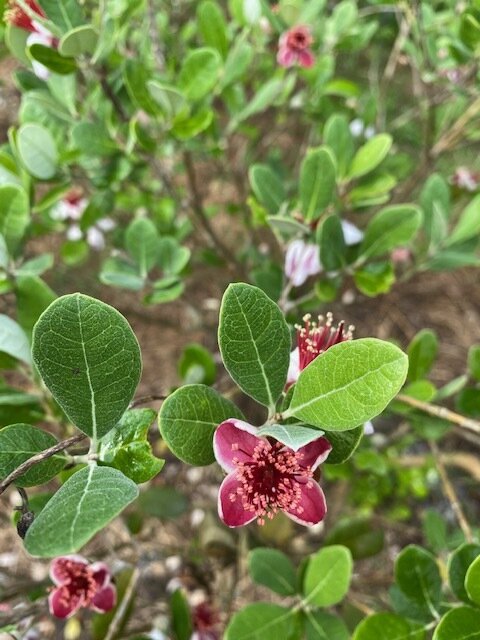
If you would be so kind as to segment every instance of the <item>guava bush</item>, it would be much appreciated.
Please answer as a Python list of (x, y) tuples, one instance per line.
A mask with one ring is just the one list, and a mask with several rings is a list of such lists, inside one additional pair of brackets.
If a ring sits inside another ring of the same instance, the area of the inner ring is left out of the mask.
[[(331, 315), (324, 305), (358, 295), (363, 303), (422, 273), (479, 266), (480, 175), (474, 164), (478, 152), (480, 17), (479, 3), (292, 0), (273, 5), (264, 0), (138, 1), (12, 0), (4, 4), (5, 55), (16, 60), (13, 80), (20, 94), (19, 110), (0, 150), (0, 294), (8, 312), (0, 314), (0, 365), (5, 374), (0, 387), (0, 494), (9, 491), (14, 501), (13, 523), (29, 557), (50, 561), (50, 581), (36, 596), (55, 619), (67, 620), (64, 637), (214, 639), (450, 640), (480, 637), (480, 547), (474, 507), (458, 493), (448, 474), (446, 449), (456, 436), (479, 445), (480, 345), (471, 345), (464, 373), (438, 389), (429, 378), (439, 348), (437, 335), (426, 327), (404, 346), (366, 334)], [(231, 602), (228, 613), (209, 600), (195, 604), (183, 588), (164, 595), (170, 614), (142, 636), (127, 627), (143, 615), (134, 603), (139, 568), (116, 571), (110, 559), (81, 556), (83, 548), (117, 517), (124, 518), (133, 545), (141, 524), (139, 505), (161, 518), (182, 513), (182, 495), (173, 487), (161, 496), (153, 482), (166, 464), (222, 469), (212, 530), (221, 540), (233, 540), (237, 560), (265, 595), (263, 600)], [(134, 292), (145, 306), (188, 301), (194, 288), (202, 292), (201, 271), (207, 267), (221, 282), (229, 276), (218, 317), (218, 355), (192, 343), (178, 363), (182, 386), (145, 398), (138, 395), (143, 355), (129, 321), (114, 308), (71, 285), (60, 298), (48, 284), (59, 267), (75, 282), (79, 274), (96, 270), (102, 284)], [(385, 546), (384, 528), (411, 519), (415, 533), (398, 546), (389, 588), (374, 598), (359, 591), (366, 558), (375, 558)], [(35, 632), (36, 616), (18, 615), (0, 589), (0, 630), (18, 639)], [(305, 526), (324, 532), (315, 548), (294, 554), (287, 544)], [(325, 521), (335, 487), (348, 487), (349, 516)], [(414, 507), (437, 488), (443, 492), (447, 510), (425, 509), (419, 524)]]

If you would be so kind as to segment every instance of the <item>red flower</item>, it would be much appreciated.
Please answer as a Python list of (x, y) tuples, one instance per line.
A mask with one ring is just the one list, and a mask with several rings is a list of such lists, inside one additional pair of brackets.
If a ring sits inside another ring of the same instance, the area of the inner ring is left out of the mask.
[(303, 317), (304, 325), (296, 325), (297, 335), (297, 347), (290, 353), (290, 364), (287, 376), (287, 388), (296, 382), (301, 371), (305, 368), (318, 356), (334, 345), (352, 339), (353, 335), (354, 327), (350, 326), (346, 332), (343, 320), (335, 327), (333, 324), (333, 317), (331, 313), (327, 313), (326, 320), (322, 316), (318, 316), (318, 322), (312, 322), (310, 313)]
[(55, 585), (49, 596), (49, 607), (51, 614), (58, 618), (68, 618), (75, 614), (81, 607), (90, 608), (101, 613), (109, 612), (116, 604), (116, 589), (111, 580), (111, 575), (107, 565), (100, 562), (89, 564), (86, 559), (78, 555), (70, 555), (57, 558), (51, 563), (50, 576)]
[(220, 424), (214, 435), (214, 449), (216, 460), (228, 474), (220, 487), (218, 501), (219, 517), (230, 527), (243, 526), (255, 520), (261, 525), (265, 523), (265, 517), (271, 519), (279, 510), (283, 510), (292, 520), (304, 525), (318, 524), (326, 515), (326, 504), (323, 492), (313, 476), (315, 470), (327, 457), (332, 447), (326, 438), (321, 437), (295, 451), (277, 440), (257, 436), (255, 427), (243, 421), (231, 418)]
[(189, 640), (219, 640), (220, 637), (217, 631), (217, 626), (219, 622), (219, 618), (218, 614), (212, 606), (207, 602), (202, 602), (195, 607), (193, 611), (193, 623), (194, 631)]
[(315, 60), (310, 48), (313, 42), (313, 38), (310, 31), (309, 26), (300, 26), (294, 27), (286, 32), (280, 37), (277, 58), (277, 62), (284, 67), (290, 67), (297, 63), (304, 68), (308, 68), (313, 65)]
[[(38, 32), (38, 29), (31, 17), (13, 0), (10, 0), (7, 10), (5, 12), (5, 21), (17, 27), (33, 33), (34, 32)], [(30, 9), (41, 18), (45, 18), (47, 17), (45, 13), (35, 0), (25, 0)]]

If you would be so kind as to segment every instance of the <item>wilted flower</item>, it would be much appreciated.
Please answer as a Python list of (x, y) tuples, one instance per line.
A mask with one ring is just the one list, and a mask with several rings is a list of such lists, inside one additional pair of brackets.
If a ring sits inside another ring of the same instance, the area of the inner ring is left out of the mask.
[(255, 520), (261, 525), (265, 523), (265, 518), (271, 519), (280, 510), (284, 511), (291, 519), (303, 525), (313, 525), (322, 521), (326, 513), (326, 504), (323, 492), (313, 475), (315, 470), (327, 457), (332, 448), (326, 437), (321, 437), (295, 451), (277, 440), (256, 436), (256, 428), (246, 422), (232, 418), (220, 424), (214, 435), (214, 449), (216, 460), (228, 474), (221, 484), (218, 500), (218, 508), (220, 519), (229, 527), (243, 526)]
[(217, 630), (217, 626), (219, 622), (219, 618), (218, 614), (212, 606), (207, 602), (202, 602), (194, 607), (192, 619), (194, 631), (189, 640), (219, 640), (220, 636)]
[[(11, 0), (5, 13), (5, 21), (23, 30), (30, 32), (26, 42), (28, 47), (34, 44), (38, 44), (55, 49), (58, 45), (58, 39), (47, 29), (39, 22), (27, 13), (15, 0)], [(50, 72), (47, 67), (35, 60), (32, 60), (32, 65), (34, 72), (40, 79), (45, 80), (49, 77)], [(26, 0), (26, 4), (41, 20), (47, 17), (44, 11), (35, 0)]]
[(50, 576), (55, 585), (49, 596), (49, 608), (52, 615), (59, 618), (67, 618), (72, 616), (81, 608), (89, 608), (101, 613), (109, 612), (116, 605), (116, 587), (111, 581), (111, 576), (108, 566), (101, 562), (90, 564), (84, 557), (77, 555), (68, 555), (54, 559), (50, 568)]
[(297, 64), (305, 68), (311, 67), (314, 63), (314, 57), (310, 48), (313, 42), (313, 38), (309, 27), (300, 25), (294, 27), (281, 35), (279, 42), (279, 47), (277, 55), (277, 62), (284, 67), (290, 67)]
[(319, 249), (317, 245), (311, 243), (307, 243), (302, 240), (298, 239), (290, 242), (287, 248), (285, 259), (285, 274), (293, 286), (300, 286), (306, 281), (309, 276), (319, 274), (322, 269), (319, 256)]
[(471, 192), (475, 191), (479, 188), (480, 184), (480, 173), (471, 171), (468, 167), (460, 166), (455, 171), (451, 179), (452, 184), (460, 188)]
[(290, 353), (290, 363), (287, 376), (287, 388), (296, 382), (301, 371), (309, 364), (321, 354), (334, 345), (352, 339), (354, 328), (352, 325), (345, 331), (345, 326), (343, 321), (339, 322), (337, 326), (333, 326), (333, 315), (327, 312), (326, 319), (322, 316), (318, 316), (318, 322), (312, 321), (310, 313), (303, 317), (304, 325), (296, 325), (297, 337), (297, 347)]

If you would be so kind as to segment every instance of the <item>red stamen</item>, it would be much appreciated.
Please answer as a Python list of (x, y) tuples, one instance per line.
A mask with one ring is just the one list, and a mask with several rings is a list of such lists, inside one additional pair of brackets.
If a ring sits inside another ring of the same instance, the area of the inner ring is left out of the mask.
[(329, 348), (344, 341), (351, 340), (353, 337), (354, 326), (349, 326), (346, 332), (343, 320), (335, 327), (333, 326), (333, 317), (331, 313), (327, 313), (326, 320), (322, 316), (318, 316), (318, 322), (312, 322), (310, 313), (304, 316), (304, 326), (296, 325), (297, 333), (297, 342), (299, 350), (299, 367), (301, 371), (318, 356)]
[[(38, 32), (31, 17), (13, 0), (10, 1), (4, 17), (6, 22), (24, 30), (31, 32)], [(41, 18), (45, 18), (47, 17), (45, 13), (35, 0), (25, 0), (30, 9)]]

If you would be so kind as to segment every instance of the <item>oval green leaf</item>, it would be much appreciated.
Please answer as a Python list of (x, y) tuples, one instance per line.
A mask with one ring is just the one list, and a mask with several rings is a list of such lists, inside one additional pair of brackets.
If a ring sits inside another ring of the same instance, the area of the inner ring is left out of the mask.
[(4, 238), (9, 251), (12, 252), (17, 248), (27, 228), (30, 218), (28, 197), (24, 189), (19, 186), (10, 184), (0, 186), (0, 232)]
[(290, 609), (273, 604), (258, 602), (259, 603), (249, 604), (233, 616), (225, 632), (224, 640), (278, 640), (279, 638), (286, 639), (290, 637), (294, 621), (295, 612)]
[(123, 510), (131, 502), (138, 496), (138, 489), (135, 483), (113, 468), (90, 465), (73, 474), (52, 498), (34, 521), (27, 533), (25, 540), (25, 546), (30, 555), (42, 557), (52, 557), (76, 552)]
[(395, 573), (396, 583), (406, 597), (423, 608), (428, 609), (433, 617), (436, 617), (441, 598), (442, 582), (438, 565), (434, 556), (422, 548), (415, 545), (409, 545), (398, 555), (395, 565)]
[(339, 603), (346, 595), (348, 591), (352, 574), (353, 564), (351, 553), (349, 549), (340, 545), (333, 545), (324, 548), (310, 557), (304, 576), (304, 594), (306, 602), (321, 607), (328, 607)]
[(372, 338), (365, 338), (339, 344), (328, 350), (302, 371), (294, 388), (294, 394), (288, 411), (284, 415), (284, 419), (292, 415), (305, 422), (328, 431), (342, 431), (354, 428), (380, 414), (399, 391), (405, 380), (408, 367), (408, 357), (397, 347), (390, 343)]
[(480, 545), (473, 543), (465, 543), (456, 549), (451, 555), (448, 562), (448, 571), (450, 588), (456, 597), (460, 600), (469, 603), (470, 599), (465, 587), (465, 577), (470, 566), (480, 555)]
[(220, 350), (225, 367), (232, 378), (246, 394), (273, 410), (285, 384), (289, 362), (291, 343), (290, 331), (282, 313), (276, 304), (262, 291), (256, 287), (241, 283), (235, 283), (228, 286), (223, 298), (220, 313), (220, 320), (218, 336)]
[(64, 296), (53, 302), (41, 316), (34, 328), (32, 350), (33, 359), (47, 387), (70, 420), (81, 430), (95, 440), (102, 437), (117, 424), (130, 403), (141, 376), (141, 358), (139, 346), (131, 327), (123, 316), (111, 306), (90, 297), (78, 293)]
[(53, 178), (57, 172), (58, 153), (55, 141), (50, 132), (45, 127), (31, 122), (20, 127), (17, 137), (17, 144), (19, 153), (22, 161), (29, 173), (36, 178), (46, 180)]
[(295, 595), (297, 588), (297, 581), (295, 569), (291, 561), (285, 554), (278, 550), (265, 548), (258, 548), (251, 551), (248, 556), (248, 564), (249, 572), (254, 582), (267, 587), (276, 593), (284, 596)]
[(389, 252), (396, 247), (403, 245), (408, 244), (420, 228), (422, 223), (422, 213), (420, 209), (413, 205), (394, 205), (383, 209), (376, 214), (369, 223), (366, 229), (364, 238), (360, 250), (360, 255), (364, 257), (370, 257), (379, 256)]
[(425, 630), (419, 625), (410, 622), (398, 615), (391, 613), (376, 613), (364, 619), (356, 629), (352, 640), (423, 640), (425, 637)]
[(336, 166), (334, 156), (328, 148), (323, 147), (309, 151), (302, 163), (300, 174), (300, 198), (302, 214), (306, 221), (311, 222), (317, 220), (325, 209), (331, 202), (334, 195), (336, 184)]
[(375, 169), (384, 159), (388, 153), (392, 145), (392, 137), (388, 134), (378, 134), (370, 139), (368, 142), (359, 149), (352, 160), (348, 174), (349, 179), (355, 179), (365, 175)]
[(433, 635), (433, 640), (480, 640), (480, 610), (469, 607), (463, 606), (450, 611), (442, 618)]
[(178, 80), (179, 87), (191, 101), (198, 101), (207, 95), (215, 86), (219, 78), (221, 66), (221, 58), (217, 50), (210, 48), (200, 48), (189, 53), (186, 58), (179, 75)]

